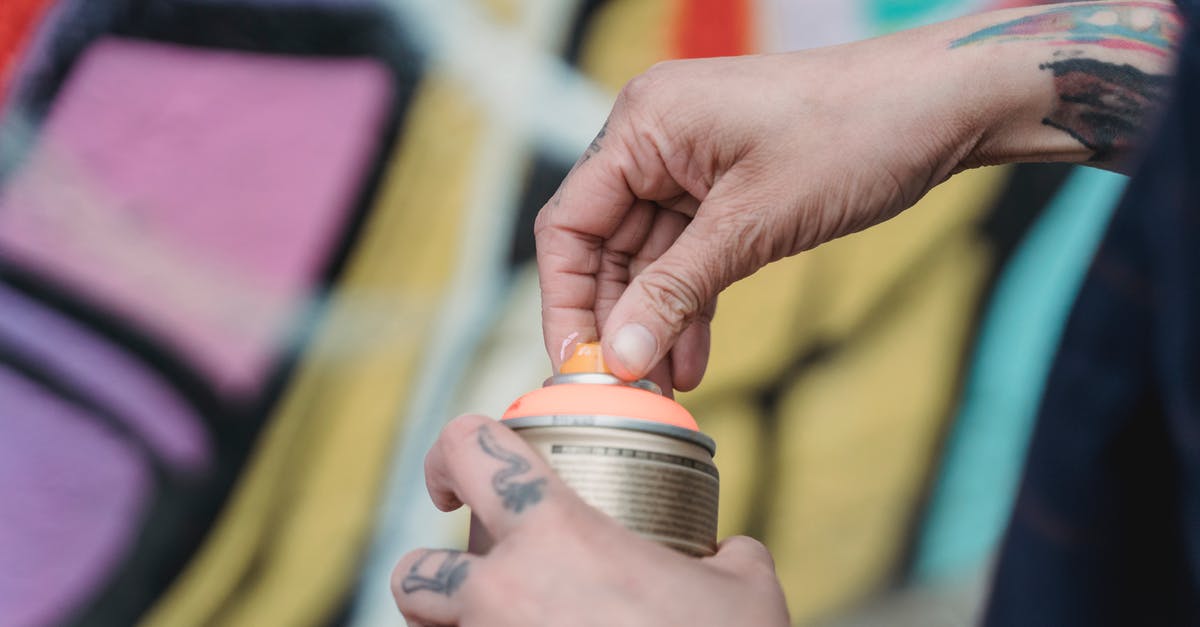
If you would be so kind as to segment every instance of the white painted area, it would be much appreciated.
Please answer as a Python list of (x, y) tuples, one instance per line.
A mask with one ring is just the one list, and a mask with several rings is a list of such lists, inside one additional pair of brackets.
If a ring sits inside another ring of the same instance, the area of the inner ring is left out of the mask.
[(540, 295), (535, 265), (531, 262), (521, 269), (514, 281), (492, 331), (472, 360), (464, 388), (456, 397), (453, 414), (476, 413), (497, 417), (520, 395), (540, 387), (546, 378), (552, 374), (551, 364), (543, 346), (541, 327)]
[(762, 0), (756, 4), (757, 10), (756, 22), (760, 35), (759, 47), (762, 52), (782, 52), (840, 44), (864, 38), (872, 34), (863, 10), (863, 3), (858, 0), (806, 0), (799, 2), (792, 0)]
[[(500, 122), (521, 135), (527, 136), (558, 159), (571, 164), (590, 142), (607, 116), (613, 97), (575, 71), (555, 55), (568, 31), (578, 1), (524, 0), (520, 22), (513, 29), (493, 22), (466, 0), (385, 0), (420, 51), (429, 55), (439, 69), (466, 86), (481, 105)], [(539, 7), (540, 14), (530, 14), (531, 6)]]
[(392, 6), (430, 57), (435, 68), (469, 90), (487, 117), (475, 162), (462, 242), (454, 279), (433, 336), (412, 404), (403, 410), (408, 417), (388, 479), (374, 542), (369, 550), (351, 623), (363, 627), (402, 624), (389, 590), (390, 569), (407, 552), (416, 548), (457, 546), (463, 541), (464, 518), (444, 515), (433, 507), (424, 488), (423, 456), (453, 412), (463, 391), (459, 386), (482, 341), (498, 315), (508, 283), (504, 273), (530, 150), (534, 141), (569, 163), (582, 152), (608, 113), (608, 98), (554, 57), (577, 9), (574, 1), (524, 0), (516, 24), (509, 30), (495, 24), (461, 0), (396, 0)]
[(1133, 29), (1141, 31), (1147, 30), (1156, 25), (1158, 19), (1158, 15), (1153, 9), (1141, 8), (1132, 10), (1130, 14), (1130, 24)]
[(1115, 11), (1097, 11), (1089, 16), (1086, 20), (1089, 23), (1098, 26), (1112, 26), (1118, 23), (1119, 17)]

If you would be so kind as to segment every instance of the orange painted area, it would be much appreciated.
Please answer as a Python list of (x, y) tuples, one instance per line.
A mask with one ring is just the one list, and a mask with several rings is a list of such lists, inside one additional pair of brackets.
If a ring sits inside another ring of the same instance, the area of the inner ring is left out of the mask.
[(673, 37), (672, 56), (679, 58), (697, 58), (746, 54), (752, 51), (753, 41), (751, 4), (749, 0), (677, 0), (674, 13), (676, 17), (673, 21), (676, 30)]
[(599, 415), (632, 418), (666, 424), (695, 431), (699, 430), (695, 419), (684, 407), (672, 400), (658, 394), (642, 389), (619, 385), (579, 384), (559, 384), (538, 389), (523, 396), (514, 402), (503, 415), (503, 419), (537, 416), (572, 415)]
[(32, 31), (50, 5), (53, 0), (2, 0), (0, 4), (0, 101), (6, 95), (20, 55)]
[(588, 373), (611, 373), (604, 362), (600, 342), (579, 343), (575, 348), (572, 356), (563, 363), (560, 369), (561, 374)]

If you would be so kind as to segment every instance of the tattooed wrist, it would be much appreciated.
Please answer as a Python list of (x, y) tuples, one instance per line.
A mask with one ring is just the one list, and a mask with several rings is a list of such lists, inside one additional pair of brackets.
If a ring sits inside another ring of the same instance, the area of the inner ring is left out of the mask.
[(1068, 134), (1092, 152), (1090, 161), (1107, 162), (1129, 149), (1145, 127), (1147, 120), (1167, 98), (1169, 76), (1146, 73), (1131, 65), (1105, 62), (1088, 58), (1061, 58), (1038, 67), (1052, 73), (1058, 101), (1041, 123)]
[[(1048, 94), (1048, 102), (1038, 95), (1026, 111), (1037, 115), (1021, 127), (1034, 133), (1035, 124), (1066, 134), (1085, 150), (1063, 153), (1061, 149), (1049, 149), (1050, 154), (1111, 164), (1131, 148), (1166, 99), (1169, 89), (1169, 65), (1182, 31), (1182, 21), (1171, 4), (1149, 1), (1070, 3), (1044, 8), (983, 27), (950, 41), (949, 50), (993, 45), (1006, 48), (1023, 43), (1027, 45), (1011, 57), (1029, 64), (1020, 70), (1040, 81), (1049, 80), (1049, 90), (1034, 82), (1031, 94)], [(1067, 146), (1046, 134), (1046, 140), (1028, 142), (1035, 146)], [(1026, 155), (1037, 158), (1037, 151)]]
[(1160, 57), (1169, 56), (1180, 39), (1183, 26), (1181, 19), (1169, 4), (1141, 1), (1127, 2), (1108, 2), (1061, 5), (983, 28), (951, 42), (950, 49), (990, 43), (1039, 42), (1051, 47), (1085, 46), (1146, 53)]

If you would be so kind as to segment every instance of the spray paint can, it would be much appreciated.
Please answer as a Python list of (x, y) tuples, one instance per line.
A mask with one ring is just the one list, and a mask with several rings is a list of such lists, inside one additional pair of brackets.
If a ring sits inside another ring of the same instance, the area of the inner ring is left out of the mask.
[[(719, 487), (719, 475), (713, 460), (715, 441), (699, 431), (696, 421), (684, 407), (662, 395), (659, 387), (650, 381), (623, 382), (605, 369), (598, 343), (580, 344), (571, 358), (542, 387), (519, 398), (507, 410), (501, 420), (527, 441), (583, 500), (639, 534), (690, 555), (705, 556), (715, 553)], [(473, 521), (470, 550), (484, 553), (491, 543), (477, 521)]]

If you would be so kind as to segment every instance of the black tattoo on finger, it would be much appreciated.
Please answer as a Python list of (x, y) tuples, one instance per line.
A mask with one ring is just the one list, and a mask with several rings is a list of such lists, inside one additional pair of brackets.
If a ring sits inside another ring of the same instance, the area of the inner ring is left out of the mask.
[[(448, 549), (428, 550), (414, 563), (401, 583), (401, 587), (404, 593), (409, 594), (419, 591), (425, 590), (451, 597), (457, 591), (467, 577), (470, 561), (464, 558), (461, 551)], [(426, 563), (436, 556), (441, 556), (442, 560), (431, 575)]]
[(601, 147), (600, 140), (604, 138), (607, 130), (608, 121), (606, 120), (596, 136), (591, 142), (585, 152), (581, 160), (581, 163), (588, 160), (593, 155), (601, 151)]
[(482, 450), (491, 457), (505, 462), (506, 466), (492, 476), (492, 486), (497, 495), (501, 497), (503, 506), (507, 509), (516, 513), (522, 512), (525, 508), (541, 501), (546, 480), (542, 477), (521, 481), (516, 478), (530, 471), (532, 467), (528, 460), (518, 454), (503, 448), (485, 424), (478, 429), (478, 441)]

